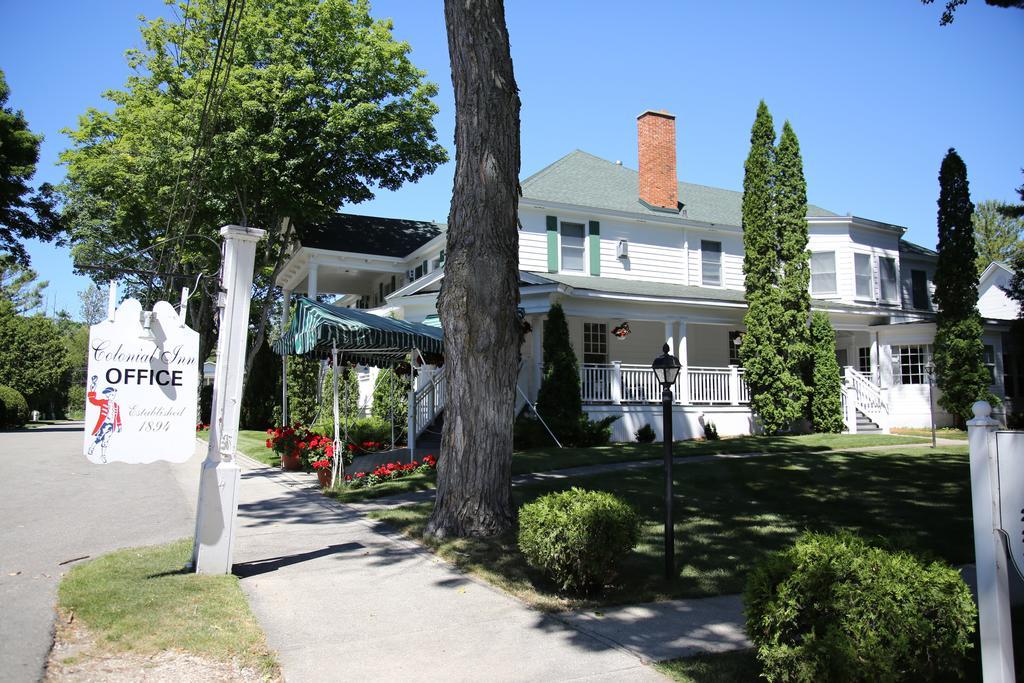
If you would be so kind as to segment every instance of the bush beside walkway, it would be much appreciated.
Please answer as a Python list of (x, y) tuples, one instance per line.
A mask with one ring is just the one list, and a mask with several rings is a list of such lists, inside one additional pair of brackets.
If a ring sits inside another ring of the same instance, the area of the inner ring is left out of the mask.
[[(558, 610), (590, 605), (617, 604), (740, 593), (749, 569), (766, 552), (784, 547), (805, 529), (828, 531), (847, 529), (897, 548), (941, 558), (958, 565), (972, 561), (973, 554), (967, 448), (950, 447), (938, 449), (911, 448), (881, 451), (787, 454), (740, 460), (726, 460), (679, 465), (675, 468), (676, 546), (679, 575), (671, 584), (662, 579), (662, 476), (658, 469), (630, 470), (519, 485), (513, 491), (519, 505), (549, 492), (576, 486), (607, 491), (627, 500), (644, 519), (640, 545), (623, 560), (621, 575), (600, 597), (583, 600), (564, 597), (526, 565), (512, 537), (484, 541), (463, 539), (428, 541), (442, 556), (465, 570), (471, 571), (543, 609)], [(428, 503), (373, 512), (372, 516), (396, 526), (418, 539), (432, 506)]]

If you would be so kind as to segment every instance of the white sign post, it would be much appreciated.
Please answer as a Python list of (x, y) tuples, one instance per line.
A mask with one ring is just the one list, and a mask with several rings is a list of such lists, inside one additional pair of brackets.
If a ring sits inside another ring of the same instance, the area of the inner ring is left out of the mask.
[[(1001, 480), (1000, 473), (1008, 478), (1011, 468), (1000, 468), (1000, 459), (1024, 459), (1024, 452), (997, 452), (997, 422), (991, 418), (991, 405), (979, 400), (972, 407), (975, 418), (967, 422), (969, 445), (980, 633), (983, 680), (987, 683), (1011, 683), (1015, 681), (1013, 645), (1010, 616), (1010, 569), (1005, 538), (1009, 520), (1004, 520), (1001, 511), (1001, 491), (1020, 507), (1024, 481)], [(1019, 535), (1022, 531), (1019, 518), (1022, 511), (1018, 506), (1016, 526), (1010, 529)], [(1016, 466), (1013, 470), (1018, 477), (1024, 470)], [(1010, 439), (998, 439), (1008, 445), (1014, 442)], [(1011, 546), (1020, 549), (1018, 538)]]
[(92, 463), (103, 464), (114, 462), (147, 463), (162, 460), (181, 463), (188, 460), (194, 451), (197, 411), (196, 400), (199, 377), (199, 339), (169, 303), (160, 300), (151, 311), (143, 311), (140, 302), (129, 298), (115, 311), (112, 302), (107, 319), (90, 327), (87, 395), (83, 452)]
[(226, 225), (220, 231), (224, 244), (222, 286), (225, 290), (220, 316), (208, 455), (202, 467), (197, 513), (193, 561), (193, 569), (200, 574), (226, 574), (231, 572), (235, 517), (237, 512), (240, 471), (234, 457), (237, 438), (256, 244), (265, 234), (264, 230)]

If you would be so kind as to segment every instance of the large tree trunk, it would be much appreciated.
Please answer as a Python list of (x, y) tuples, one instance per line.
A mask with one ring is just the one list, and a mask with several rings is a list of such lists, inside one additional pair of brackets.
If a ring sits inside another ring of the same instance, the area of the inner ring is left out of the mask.
[(437, 304), (445, 338), (445, 365), (448, 393), (435, 507), (426, 532), (437, 537), (498, 535), (511, 530), (515, 516), (511, 496), (512, 429), (520, 334), (516, 311), (519, 299), (517, 210), (520, 161), (519, 136), (519, 99), (513, 72), (502, 0), (445, 0), (445, 12), (456, 104), (456, 167), (453, 198), (448, 223), (445, 276)]

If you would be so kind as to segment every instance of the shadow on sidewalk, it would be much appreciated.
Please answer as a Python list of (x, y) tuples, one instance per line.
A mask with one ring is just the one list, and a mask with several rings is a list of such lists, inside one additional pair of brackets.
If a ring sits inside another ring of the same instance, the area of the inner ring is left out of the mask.
[(281, 556), (242, 563), (234, 564), (232, 568), (232, 573), (239, 578), (246, 578), (272, 572), (284, 567), (338, 553), (348, 552), (365, 548), (363, 544), (356, 542), (351, 542), (340, 544), (332, 545), (313, 551), (285, 556)]

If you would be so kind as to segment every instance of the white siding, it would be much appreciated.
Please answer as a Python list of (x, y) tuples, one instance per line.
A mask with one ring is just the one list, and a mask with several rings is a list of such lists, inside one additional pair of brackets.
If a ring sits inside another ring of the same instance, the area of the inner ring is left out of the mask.
[(1015, 319), (1018, 315), (1020, 309), (1018, 304), (1007, 296), (1003, 288), (1008, 287), (1011, 275), (1008, 271), (997, 267), (979, 284), (979, 298), (978, 305), (979, 311), (983, 317), (1006, 320)]
[(546, 215), (520, 210), (519, 217), (522, 228), (519, 232), (519, 251), (520, 269), (527, 271), (540, 272), (547, 272), (547, 254)]
[(728, 289), (743, 289), (743, 256), (744, 252), (742, 239), (742, 235), (738, 233), (714, 232), (691, 228), (687, 230), (688, 246), (689, 279), (685, 283), (691, 286), (704, 286), (702, 282), (702, 263), (701, 240), (707, 240), (720, 242), (722, 246), (722, 287)]

